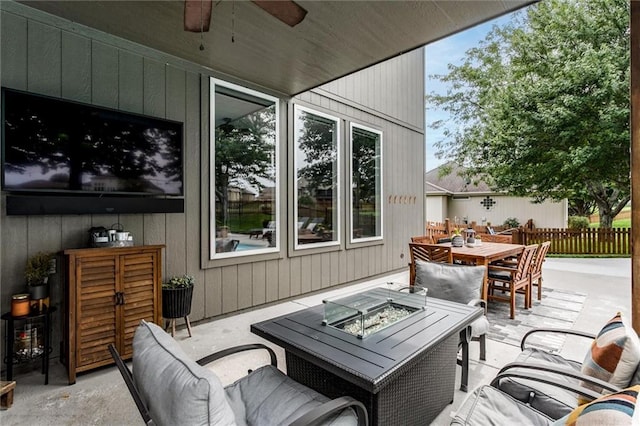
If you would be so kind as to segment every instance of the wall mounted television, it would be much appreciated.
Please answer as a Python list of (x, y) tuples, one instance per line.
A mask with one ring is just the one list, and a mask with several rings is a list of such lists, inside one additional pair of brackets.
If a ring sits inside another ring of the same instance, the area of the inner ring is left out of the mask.
[(2, 189), (12, 194), (44, 196), (123, 197), (145, 197), (181, 199), (183, 195), (183, 123), (89, 105), (2, 87)]

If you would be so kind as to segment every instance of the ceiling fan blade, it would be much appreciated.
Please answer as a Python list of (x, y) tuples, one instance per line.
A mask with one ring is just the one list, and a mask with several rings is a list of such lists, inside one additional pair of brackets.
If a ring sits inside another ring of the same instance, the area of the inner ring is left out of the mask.
[(212, 0), (184, 0), (184, 30), (194, 32), (208, 32), (210, 24), (212, 8)]
[(252, 0), (252, 2), (273, 16), (291, 27), (295, 26), (303, 20), (307, 13), (308, 12), (292, 0), (278, 0), (274, 1), (270, 0)]

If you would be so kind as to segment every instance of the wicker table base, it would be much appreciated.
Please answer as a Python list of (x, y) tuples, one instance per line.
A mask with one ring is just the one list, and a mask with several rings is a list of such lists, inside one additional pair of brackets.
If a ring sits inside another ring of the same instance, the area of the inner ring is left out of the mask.
[(287, 374), (295, 380), (306, 385), (331, 398), (342, 396), (351, 396), (362, 402), (366, 406), (372, 425), (427, 425), (449, 404), (453, 401), (455, 384), (456, 359), (458, 338), (455, 334), (432, 349), (417, 357), (408, 371), (389, 382), (384, 388), (374, 394), (287, 351), (286, 356)]

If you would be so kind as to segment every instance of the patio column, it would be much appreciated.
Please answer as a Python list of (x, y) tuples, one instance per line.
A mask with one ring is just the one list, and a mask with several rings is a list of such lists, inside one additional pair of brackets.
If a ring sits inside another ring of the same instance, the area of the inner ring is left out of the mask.
[(640, 334), (640, 2), (631, 0), (631, 16), (630, 23), (631, 33), (630, 37), (631, 59), (631, 157), (631, 187), (632, 201), (631, 236), (632, 270), (631, 307), (633, 328)]

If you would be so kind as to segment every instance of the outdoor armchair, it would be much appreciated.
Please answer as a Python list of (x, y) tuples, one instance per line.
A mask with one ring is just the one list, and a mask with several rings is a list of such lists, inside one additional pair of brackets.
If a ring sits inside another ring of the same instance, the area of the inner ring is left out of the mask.
[[(276, 356), (272, 349), (262, 344), (252, 344), (226, 349), (203, 358), (197, 362), (188, 358), (177, 342), (155, 324), (142, 321), (134, 334), (133, 349), (133, 374), (124, 363), (113, 345), (109, 345), (109, 349), (146, 424), (167, 425), (296, 425), (354, 425), (363, 426), (368, 424), (368, 416), (363, 404), (350, 397), (341, 397), (332, 400), (288, 377), (278, 369)], [(202, 365), (218, 360), (229, 355), (254, 349), (265, 350), (269, 353), (271, 363), (252, 371), (231, 385), (223, 387), (217, 376)]]
[[(482, 307), (486, 311), (486, 304), (480, 297), (486, 270), (485, 266), (474, 266), (456, 265), (445, 263), (435, 263), (412, 257), (412, 263), (415, 270), (415, 286), (428, 289), (428, 296), (459, 303)], [(456, 360), (462, 369), (460, 389), (466, 392), (468, 380), (469, 358), (468, 345), (469, 341), (478, 341), (480, 345), (480, 360), (486, 360), (486, 332), (490, 329), (488, 320), (484, 314), (472, 323), (466, 332), (460, 335), (459, 346), (462, 350), (461, 359)], [(413, 252), (418, 244), (411, 244)]]
[[(523, 338), (521, 344), (522, 351), (513, 363), (508, 364), (499, 372), (506, 374), (495, 381), (496, 387), (516, 399), (528, 404), (552, 418), (556, 419), (569, 413), (583, 402), (572, 392), (556, 385), (574, 386), (578, 385), (593, 390), (598, 394), (616, 392), (633, 385), (640, 384), (640, 341), (631, 327), (624, 324), (619, 313), (607, 323), (597, 335), (573, 330), (545, 328), (531, 330)], [(560, 354), (539, 349), (528, 345), (528, 341), (543, 333), (550, 333), (576, 336), (587, 339), (592, 342), (583, 362), (567, 359)], [(536, 374), (547, 378), (552, 384), (529, 381), (528, 374)]]
[(554, 388), (560, 391), (580, 395), (585, 399), (590, 401), (597, 399), (601, 395), (576, 383), (557, 381), (547, 374), (535, 371), (516, 371), (505, 368), (492, 380), (491, 384), (482, 386), (474, 390), (465, 400), (454, 415), (451, 425), (479, 426), (492, 425), (552, 425), (559, 417), (550, 416), (539, 410), (534, 405), (522, 401), (499, 389), (499, 383), (505, 379), (524, 378), (535, 384)]

